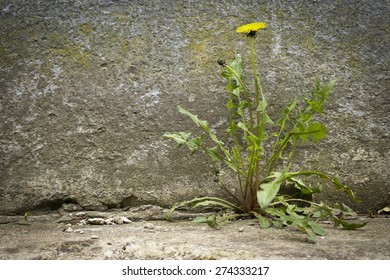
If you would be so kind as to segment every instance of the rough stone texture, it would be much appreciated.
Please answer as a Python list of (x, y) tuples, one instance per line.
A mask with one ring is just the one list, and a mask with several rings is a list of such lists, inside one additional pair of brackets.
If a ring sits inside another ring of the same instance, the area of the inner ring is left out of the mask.
[[(0, 7), (0, 171), (0, 213), (13, 213), (39, 208), (59, 209), (63, 204), (74, 204), (84, 209), (103, 210), (113, 207), (132, 207), (147, 204), (167, 206), (178, 200), (195, 196), (216, 194), (219, 190), (213, 183), (208, 161), (205, 157), (190, 157), (184, 149), (178, 150), (173, 143), (161, 137), (165, 132), (192, 129), (192, 123), (176, 112), (175, 105), (180, 104), (207, 119), (217, 131), (227, 123), (224, 108), (224, 82), (219, 76), (218, 58), (231, 59), (236, 52), (241, 52), (247, 65), (249, 56), (245, 38), (234, 33), (237, 26), (252, 21), (266, 21), (267, 27), (256, 40), (259, 71), (273, 116), (294, 97), (308, 95), (316, 75), (324, 81), (339, 78), (327, 107), (328, 139), (317, 146), (305, 148), (296, 167), (318, 168), (339, 176), (352, 187), (364, 202), (353, 206), (361, 212), (380, 209), (389, 190), (389, 82), (388, 78), (389, 56), (389, 1), (287, 1), (169, 1), (111, 1), (107, 0), (87, 1), (0, 0)], [(332, 194), (327, 199), (340, 200)]]
[(354, 231), (343, 230), (327, 223), (323, 225), (327, 233), (325, 236), (317, 237), (315, 244), (307, 242), (305, 234), (293, 228), (278, 229), (274, 228), (261, 229), (255, 220), (242, 220), (229, 223), (223, 226), (218, 230), (212, 229), (204, 224), (198, 224), (188, 221), (182, 221), (171, 223), (164, 221), (142, 221), (124, 225), (95, 225), (55, 224), (50, 216), (32, 216), (28, 223), (24, 222), (23, 218), (19, 217), (19, 222), (12, 216), (8, 224), (1, 223), (0, 215), (0, 236), (2, 241), (0, 245), (0, 260), (63, 259), (111, 259), (115, 260), (126, 259), (176, 259), (199, 260), (232, 259), (292, 259), (311, 260), (315, 259), (346, 260), (390, 260), (390, 241), (388, 231), (390, 224), (390, 218), (360, 218), (369, 223), (365, 227)]

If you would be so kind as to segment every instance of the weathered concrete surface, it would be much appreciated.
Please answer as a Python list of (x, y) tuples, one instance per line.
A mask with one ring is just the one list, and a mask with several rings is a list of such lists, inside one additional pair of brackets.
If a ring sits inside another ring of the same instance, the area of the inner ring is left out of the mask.
[(164, 221), (140, 221), (124, 225), (66, 225), (52, 222), (59, 217), (55, 215), (31, 216), (27, 226), (23, 218), (8, 217), (8, 224), (1, 224), (7, 221), (7, 217), (0, 216), (0, 259), (180, 259), (291, 259), (386, 260), (390, 260), (390, 238), (388, 234), (390, 227), (390, 218), (361, 218), (369, 223), (364, 228), (354, 231), (348, 231), (334, 228), (329, 224), (323, 224), (328, 234), (323, 237), (318, 237), (316, 244), (308, 243), (304, 234), (294, 229), (279, 229), (271, 228), (263, 231), (254, 220), (236, 221), (225, 225), (218, 230), (214, 230), (203, 224), (196, 224), (189, 221), (178, 221), (171, 223)]
[[(319, 168), (339, 176), (354, 189), (364, 202), (353, 206), (362, 212), (380, 209), (389, 190), (389, 84), (388, 80), (389, 52), (389, 1), (289, 1), (283, 5), (280, 1), (170, 1), (168, 6), (165, 1), (88, 1), (0, 0), (0, 212), (5, 213), (21, 212), (35, 208), (60, 208), (63, 203), (72, 203), (77, 208), (103, 210), (112, 207), (136, 206), (148, 203), (165, 206), (182, 199), (218, 193), (205, 157), (190, 158), (184, 149), (177, 150), (175, 145), (161, 137), (165, 132), (192, 129), (192, 123), (176, 112), (175, 105), (179, 103), (207, 119), (216, 130), (221, 131), (225, 125), (224, 102), (224, 82), (219, 76), (218, 58), (231, 59), (237, 51), (243, 54), (244, 62), (248, 65), (248, 49), (244, 38), (234, 33), (238, 25), (253, 21), (266, 21), (267, 27), (256, 40), (259, 71), (273, 116), (296, 95), (303, 96), (309, 94), (315, 75), (324, 80), (339, 79), (327, 107), (328, 139), (318, 146), (305, 149), (296, 167)], [(340, 200), (332, 194), (327, 199)]]

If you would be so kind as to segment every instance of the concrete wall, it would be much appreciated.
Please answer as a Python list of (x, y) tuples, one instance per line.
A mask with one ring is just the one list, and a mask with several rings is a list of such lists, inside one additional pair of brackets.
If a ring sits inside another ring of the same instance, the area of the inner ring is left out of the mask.
[[(266, 21), (267, 27), (256, 39), (259, 72), (273, 116), (295, 96), (308, 96), (315, 76), (324, 80), (339, 79), (327, 105), (325, 118), (328, 126), (328, 138), (319, 145), (301, 150), (302, 156), (296, 166), (318, 168), (338, 176), (352, 187), (364, 202), (353, 206), (359, 210), (378, 209), (389, 190), (389, 73), (389, 1), (330, 1), (234, 1), (230, 0), (208, 1), (147, 1), (103, 0), (91, 1), (0, 0), (0, 213), (15, 213), (38, 208), (58, 209), (64, 203), (72, 203), (86, 209), (135, 206), (147, 203), (167, 206), (178, 200), (203, 195), (214, 195), (221, 191), (213, 182), (210, 165), (205, 156), (193, 157), (162, 136), (167, 131), (193, 130), (192, 123), (176, 111), (175, 105), (180, 104), (209, 121), (216, 130), (222, 130), (226, 124), (224, 86), (216, 60), (222, 58), (229, 60), (236, 52), (241, 52), (248, 67), (249, 55), (245, 37), (234, 32), (238, 26), (253, 21)], [(327, 199), (338, 200), (332, 193)]]

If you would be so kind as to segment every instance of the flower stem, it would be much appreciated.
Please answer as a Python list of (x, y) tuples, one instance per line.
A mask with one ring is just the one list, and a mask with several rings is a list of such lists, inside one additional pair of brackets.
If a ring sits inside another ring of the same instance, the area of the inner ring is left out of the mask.
[[(256, 117), (257, 135), (259, 139), (261, 139), (263, 132), (261, 131), (265, 128), (261, 125), (260, 126), (261, 120), (261, 113), (258, 109), (260, 103), (259, 94), (261, 91), (262, 99), (264, 99), (264, 98), (261, 86), (259, 81), (257, 77), (256, 65), (255, 61), (254, 38), (256, 37), (252, 37), (251, 40), (251, 57), (253, 76), (254, 80), (255, 92), (255, 105)], [(259, 174), (260, 166), (260, 159), (256, 157), (254, 171), (255, 180), (253, 185), (252, 183), (252, 198), (253, 200), (256, 196), (256, 192), (259, 184), (259, 180), (260, 172)], [(252, 131), (253, 133), (256, 131)], [(255, 155), (258, 156), (260, 155)]]

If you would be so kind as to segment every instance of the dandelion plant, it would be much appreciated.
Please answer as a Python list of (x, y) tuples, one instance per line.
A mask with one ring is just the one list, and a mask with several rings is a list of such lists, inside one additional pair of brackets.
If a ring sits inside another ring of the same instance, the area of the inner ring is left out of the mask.
[[(231, 202), (217, 197), (206, 197), (196, 198), (176, 204), (168, 211), (166, 218), (172, 221), (172, 214), (177, 208), (186, 207), (215, 206), (219, 208), (233, 210), (225, 213), (218, 212), (210, 216), (196, 218), (195, 222), (205, 222), (213, 228), (225, 221), (244, 216), (257, 218), (261, 227), (266, 228), (272, 225), (276, 227), (293, 226), (305, 232), (311, 241), (315, 241), (315, 236), (325, 234), (324, 230), (317, 221), (324, 219), (332, 219), (336, 227), (341, 224), (344, 228), (353, 229), (364, 226), (366, 224), (351, 224), (342, 219), (340, 213), (354, 215), (353, 210), (343, 204), (330, 206), (304, 198), (322, 191), (321, 183), (327, 181), (337, 190), (347, 193), (355, 201), (355, 195), (351, 189), (336, 178), (318, 170), (304, 170), (290, 171), (296, 149), (310, 140), (314, 143), (326, 137), (326, 128), (321, 122), (317, 121), (323, 112), (323, 106), (335, 84), (335, 80), (323, 85), (316, 79), (310, 96), (301, 102), (297, 99), (292, 100), (282, 111), (278, 119), (273, 121), (267, 113), (268, 104), (259, 79), (257, 75), (255, 55), (255, 43), (257, 32), (267, 27), (264, 22), (256, 22), (240, 26), (236, 31), (249, 37), (251, 52), (251, 64), (254, 88), (251, 92), (244, 83), (242, 57), (238, 53), (229, 64), (219, 58), (218, 63), (222, 68), (222, 76), (226, 81), (227, 100), (226, 104), (228, 123), (226, 129), (232, 140), (229, 144), (224, 143), (209, 126), (208, 122), (178, 105), (178, 111), (188, 117), (204, 131), (201, 135), (195, 136), (188, 132), (165, 133), (165, 137), (173, 139), (180, 145), (186, 145), (192, 153), (201, 151), (210, 156), (214, 166), (214, 179), (231, 198)], [(225, 183), (219, 170), (219, 164), (226, 165), (236, 174), (236, 183), (232, 186)], [(315, 186), (304, 182), (306, 177), (316, 177), (319, 183)], [(294, 189), (303, 196), (286, 195), (284, 188)], [(208, 137), (214, 145), (210, 146), (203, 140)]]

